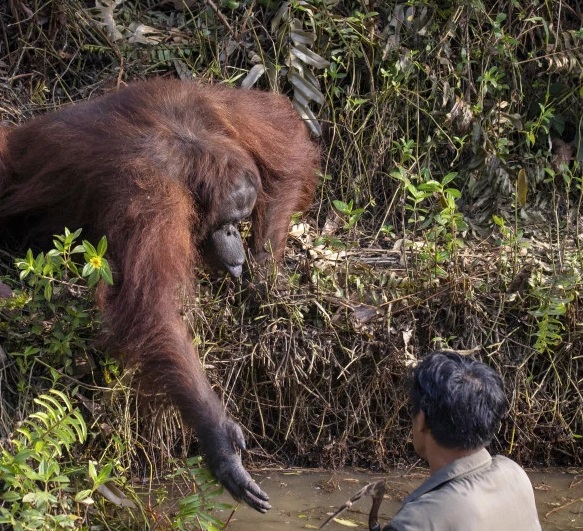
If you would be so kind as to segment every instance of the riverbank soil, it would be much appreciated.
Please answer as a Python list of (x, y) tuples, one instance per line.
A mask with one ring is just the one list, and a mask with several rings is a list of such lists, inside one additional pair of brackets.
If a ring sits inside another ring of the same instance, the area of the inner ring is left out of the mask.
[[(236, 531), (270, 531), (274, 529), (316, 529), (337, 509), (368, 483), (385, 478), (387, 490), (379, 514), (379, 520), (384, 526), (398, 510), (404, 497), (420, 485), (429, 476), (428, 469), (415, 468), (408, 471), (393, 470), (381, 475), (362, 471), (346, 470), (336, 472), (307, 470), (287, 471), (263, 471), (255, 475), (264, 490), (270, 494), (273, 509), (263, 516), (245, 506), (238, 506), (227, 528)], [(527, 471), (534, 488), (537, 506), (543, 531), (561, 531), (583, 529), (583, 469), (568, 468), (564, 469), (540, 469)], [(371, 505), (371, 498), (361, 498), (335, 520), (327, 524), (324, 530), (333, 531), (346, 531), (350, 529), (367, 529), (368, 515)], [(225, 510), (219, 517), (227, 521), (231, 512)], [(229, 502), (229, 498), (225, 496), (224, 501)]]

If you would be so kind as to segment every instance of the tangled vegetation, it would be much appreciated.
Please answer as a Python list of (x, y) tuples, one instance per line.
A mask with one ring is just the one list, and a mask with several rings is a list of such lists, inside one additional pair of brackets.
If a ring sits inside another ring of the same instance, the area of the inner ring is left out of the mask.
[[(512, 407), (494, 446), (526, 465), (583, 465), (582, 231), (583, 141), (583, 11), (577, 0), (473, 0), (454, 5), (431, 1), (390, 2), (370, 0), (139, 0), (49, 0), (42, 3), (10, 2), (0, 5), (0, 117), (12, 124), (71, 102), (89, 98), (132, 80), (156, 76), (176, 76), (286, 92), (320, 139), (324, 155), (321, 186), (313, 209), (292, 227), (286, 263), (279, 271), (255, 272), (244, 283), (210, 278), (203, 271), (197, 300), (187, 302), (195, 339), (208, 373), (233, 414), (248, 429), (250, 464), (390, 467), (412, 458), (404, 386), (409, 365), (435, 347), (466, 350), (501, 370)], [(129, 375), (100, 350), (92, 289), (83, 282), (83, 265), (68, 254), (78, 244), (68, 243), (41, 258), (0, 254), (2, 281), (14, 290), (14, 297), (0, 300), (1, 392), (2, 475), (16, 479), (1, 486), (0, 523), (29, 522), (22, 529), (84, 526), (93, 518), (107, 526), (115, 512), (117, 529), (129, 518), (152, 525), (212, 528), (218, 522), (196, 520), (214, 505), (213, 486), (202, 470), (194, 468), (200, 490), (179, 507), (162, 509), (165, 494), (153, 486), (170, 471), (189, 482), (191, 471), (174, 461), (192, 452), (191, 439), (172, 413), (160, 413), (153, 422), (128, 392)], [(83, 247), (88, 283), (110, 280), (103, 258), (106, 244)], [(152, 497), (145, 503), (132, 481), (144, 476)]]

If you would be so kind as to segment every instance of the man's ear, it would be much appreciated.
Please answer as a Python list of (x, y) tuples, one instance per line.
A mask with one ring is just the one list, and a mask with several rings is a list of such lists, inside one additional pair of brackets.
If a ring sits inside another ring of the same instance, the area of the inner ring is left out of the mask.
[(418, 419), (420, 431), (424, 433), (428, 432), (429, 430), (426, 420), (426, 416), (423, 410), (420, 410)]

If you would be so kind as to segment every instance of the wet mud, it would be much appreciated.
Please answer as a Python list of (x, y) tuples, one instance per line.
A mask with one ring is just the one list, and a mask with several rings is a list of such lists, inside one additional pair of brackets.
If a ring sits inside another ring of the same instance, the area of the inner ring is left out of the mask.
[[(224, 511), (218, 515), (223, 521), (230, 520), (226, 529), (237, 531), (259, 531), (316, 529), (337, 509), (368, 483), (385, 478), (387, 489), (379, 514), (381, 525), (387, 523), (400, 507), (402, 499), (420, 485), (428, 475), (427, 469), (416, 468), (408, 471), (396, 470), (387, 474), (374, 474), (357, 470), (329, 471), (297, 470), (264, 471), (253, 474), (264, 490), (269, 493), (273, 508), (268, 514), (262, 515), (243, 505), (237, 506), (234, 512)], [(550, 469), (527, 471), (533, 485), (541, 524), (544, 531), (576, 530), (583, 529), (583, 469)], [(328, 531), (346, 531), (350, 529), (368, 529), (368, 514), (373, 500), (369, 497), (358, 500), (337, 519), (323, 528)], [(226, 494), (223, 501), (233, 502)]]

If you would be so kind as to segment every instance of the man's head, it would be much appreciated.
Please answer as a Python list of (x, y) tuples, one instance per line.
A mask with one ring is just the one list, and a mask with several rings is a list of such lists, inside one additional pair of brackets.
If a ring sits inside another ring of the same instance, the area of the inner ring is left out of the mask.
[(501, 420), (507, 411), (507, 404), (502, 381), (498, 373), (488, 366), (471, 358), (455, 353), (435, 352), (425, 357), (413, 372), (410, 393), (410, 401), (414, 424), (414, 445), (416, 427), (422, 417), (422, 422), (439, 445), (445, 448), (464, 450), (478, 449), (489, 444), (498, 428)]

